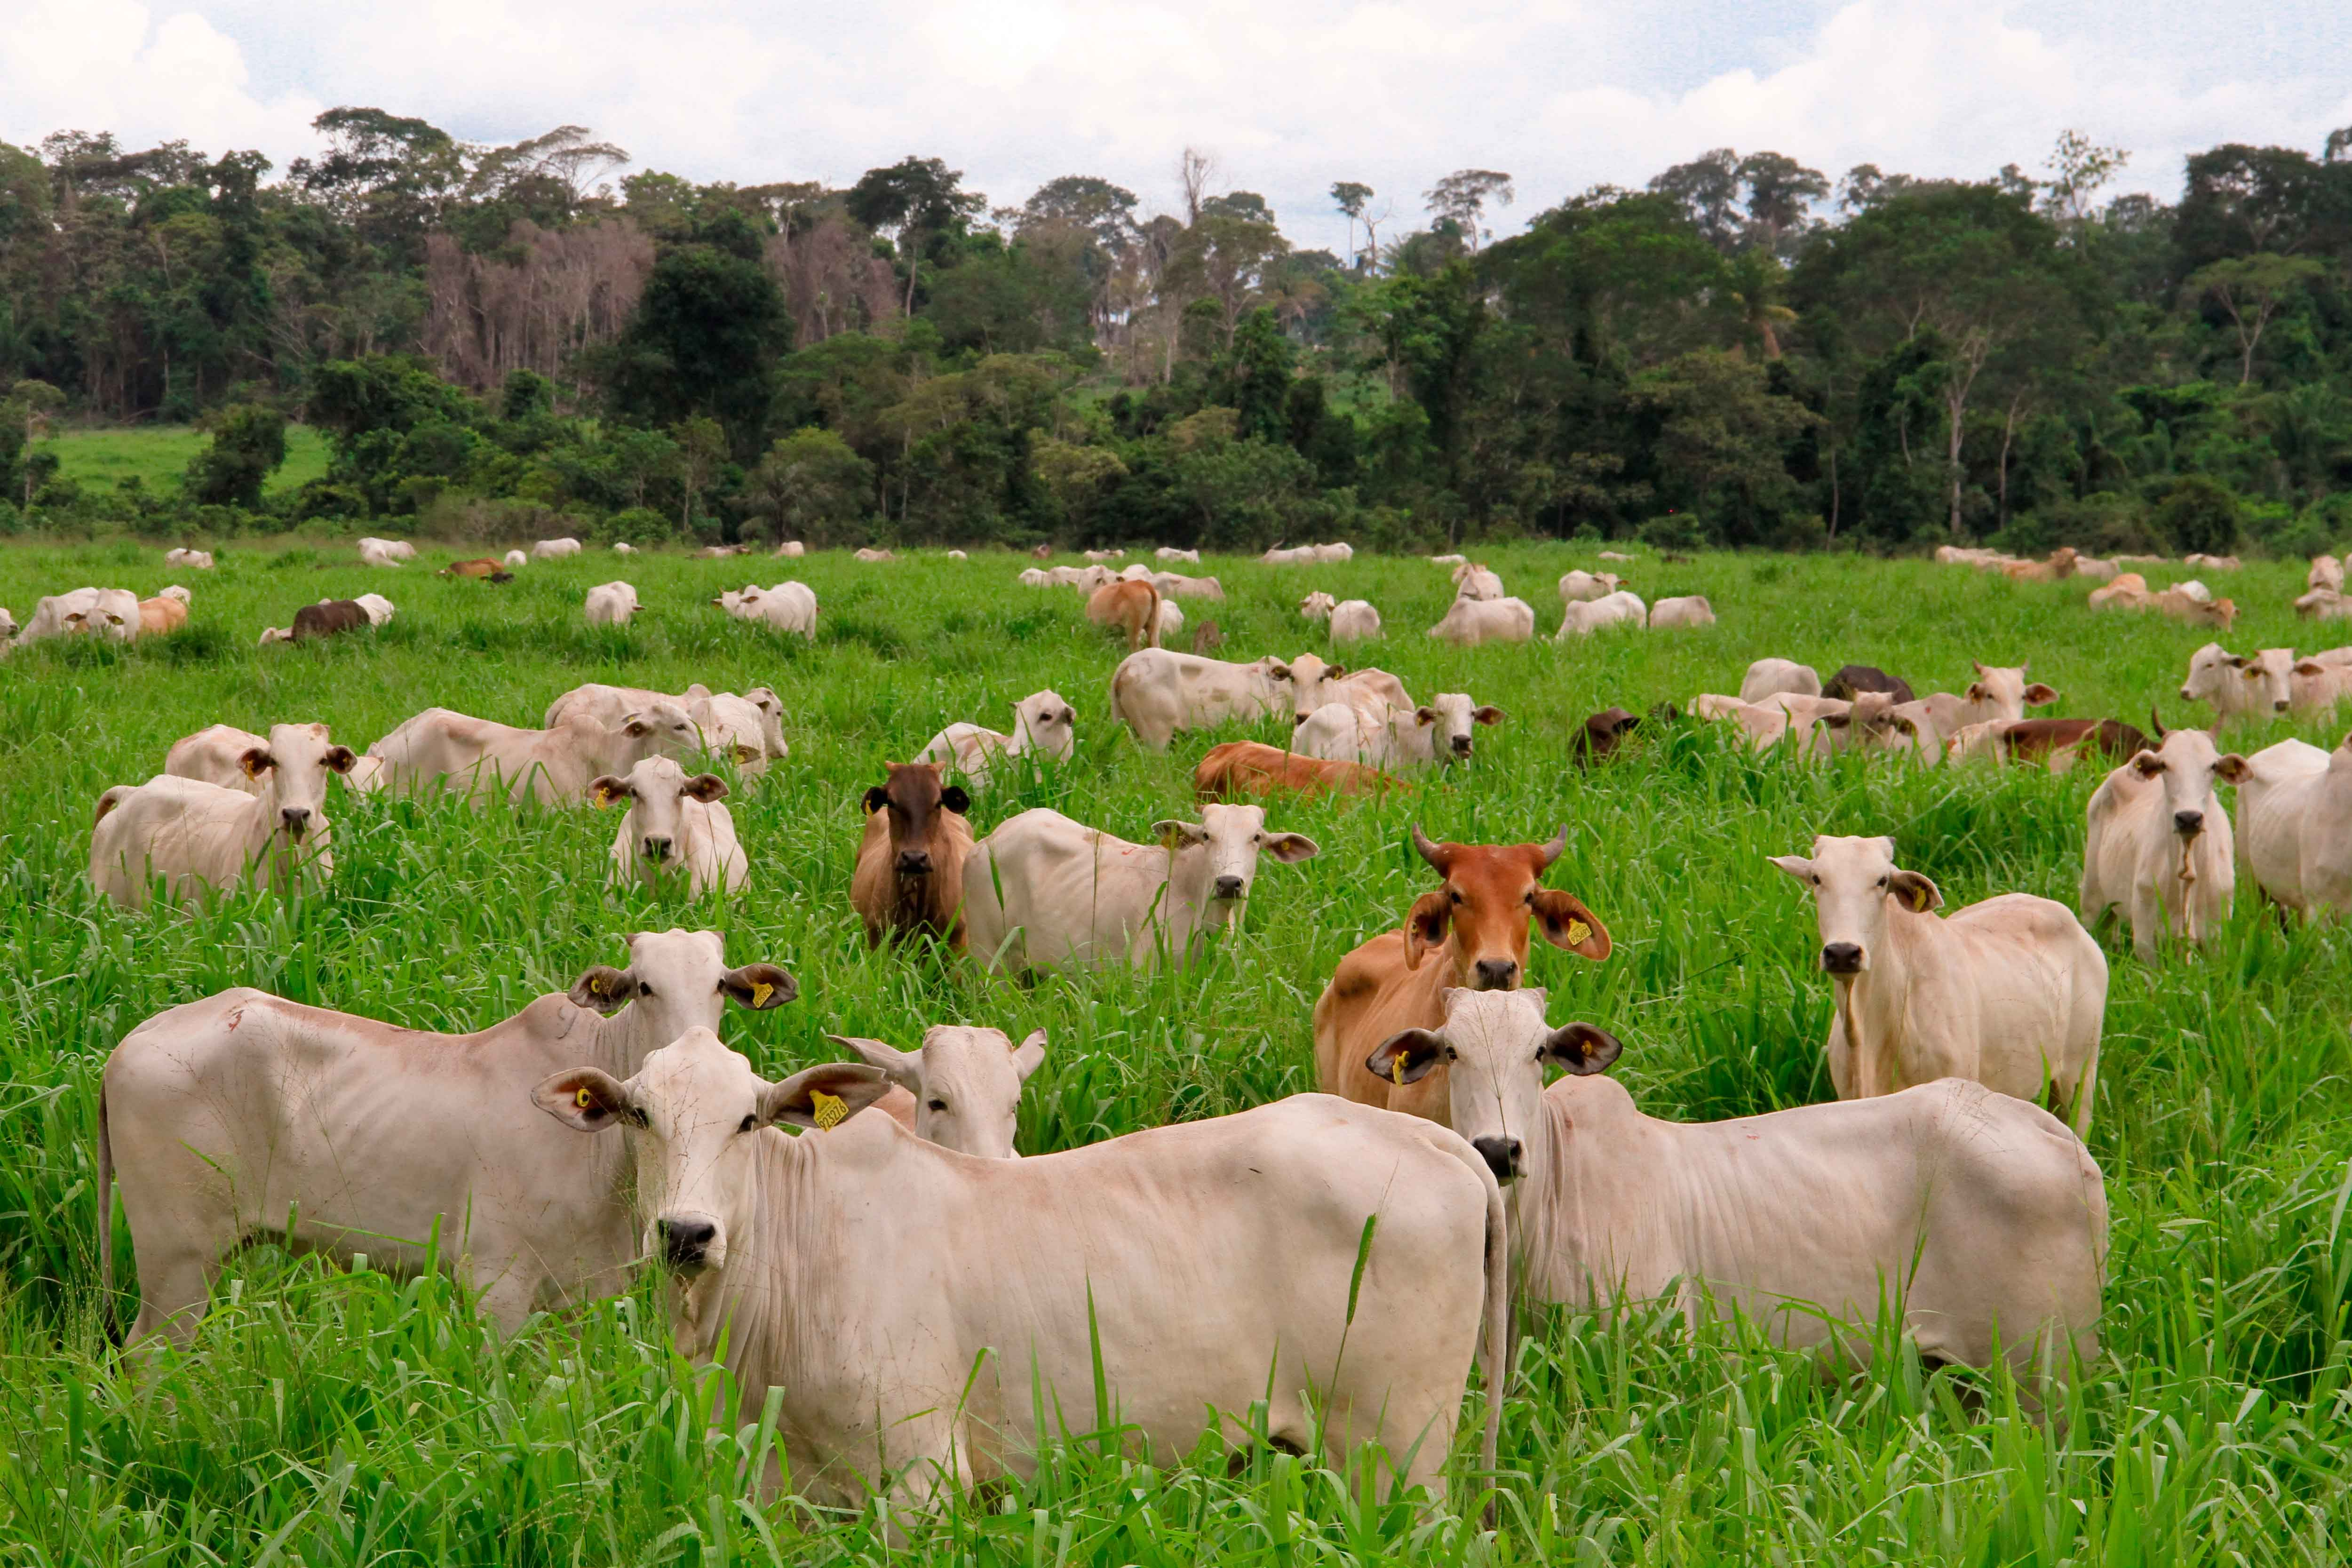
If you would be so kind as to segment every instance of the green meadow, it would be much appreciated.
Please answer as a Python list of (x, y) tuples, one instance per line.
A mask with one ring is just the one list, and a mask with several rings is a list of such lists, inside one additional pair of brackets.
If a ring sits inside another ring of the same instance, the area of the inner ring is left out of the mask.
[[(110, 492), (124, 479), (137, 479), (152, 495), (176, 493), (190, 461), (209, 444), (209, 435), (193, 426), (111, 426), (89, 427), (60, 426), (44, 446), (58, 454), (60, 475), (93, 491)], [(289, 423), (286, 429), (287, 458), (264, 487), (268, 494), (295, 488), (326, 474), (331, 453), (327, 438), (311, 426)]]

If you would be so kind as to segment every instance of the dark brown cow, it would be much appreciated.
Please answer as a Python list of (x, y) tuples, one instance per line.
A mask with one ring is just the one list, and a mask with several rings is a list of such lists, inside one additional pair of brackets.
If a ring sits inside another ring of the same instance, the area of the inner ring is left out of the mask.
[(1311, 796), (1326, 795), (1360, 795), (1403, 786), (1402, 781), (1377, 770), (1352, 763), (1304, 756), (1257, 742), (1241, 741), (1221, 743), (1205, 755), (1193, 775), (1197, 799), (1231, 801), (1283, 795)]
[(1621, 708), (1612, 706), (1589, 716), (1570, 741), (1572, 756), (1580, 768), (1608, 759), (1614, 754), (1624, 736), (1640, 726), (1641, 717)]
[(353, 600), (332, 600), (304, 605), (295, 613), (291, 627), (291, 640), (298, 642), (328, 637), (372, 626), (372, 622), (363, 607)]
[(1859, 693), (1870, 691), (1889, 693), (1897, 705), (1916, 700), (1913, 690), (1906, 682), (1876, 668), (1851, 664), (1841, 668), (1822, 688), (1822, 696), (1851, 702)]
[(2030, 719), (2014, 721), (2000, 731), (2000, 754), (2006, 762), (2046, 763), (2055, 771), (2062, 771), (2083, 754), (2110, 759), (2118, 764), (2149, 747), (2147, 734), (2123, 721)]
[(512, 574), (506, 570), (502, 563), (489, 558), (476, 558), (454, 563), (441, 570), (436, 575), (446, 577), (459, 577), (487, 580), (496, 584), (512, 581)]
[(975, 840), (964, 816), (970, 801), (961, 785), (941, 786), (941, 770), (936, 763), (886, 763), (887, 783), (867, 790), (864, 804), (867, 814), (853, 877), (852, 902), (864, 921), (870, 945), (878, 946), (887, 937), (925, 932), (943, 937), (952, 947), (963, 946), (963, 867)]
[(1547, 942), (1596, 962), (1609, 957), (1612, 940), (1597, 916), (1571, 893), (1541, 887), (1539, 879), (1565, 849), (1566, 826), (1549, 843), (1487, 846), (1430, 842), (1415, 825), (1413, 847), (1444, 879), (1440, 889), (1415, 900), (1402, 931), (1384, 931), (1343, 957), (1312, 1015), (1321, 1090), (1451, 1125), (1443, 1066), (1408, 1086), (1377, 1077), (1364, 1064), (1385, 1041), (1403, 1029), (1443, 1027), (1446, 989), (1515, 990), (1525, 982), (1532, 924), (1540, 926)]

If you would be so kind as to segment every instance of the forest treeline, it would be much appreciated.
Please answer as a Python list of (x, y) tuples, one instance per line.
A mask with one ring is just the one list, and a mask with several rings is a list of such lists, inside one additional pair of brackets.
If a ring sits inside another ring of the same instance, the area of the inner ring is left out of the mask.
[[(1600, 186), (1526, 214), (1507, 172), (1462, 169), (1413, 194), (1334, 181), (1347, 254), (1296, 247), (1266, 201), (1187, 151), (1165, 213), (1107, 179), (1073, 174), (997, 205), (940, 158), (906, 157), (847, 185), (707, 184), (633, 167), (625, 151), (574, 125), (505, 147), (470, 144), (415, 118), (348, 107), (318, 117), (319, 152), (278, 171), (257, 153), (123, 147), (110, 134), (64, 131), (0, 163), (0, 527), (215, 533), (381, 523), (460, 538), (566, 531), (590, 537), (1190, 543), (1226, 548), (1341, 535), (1375, 547), (1520, 535), (1643, 537), (1655, 543), (1885, 548), (1990, 536), (2011, 548), (2318, 549), (2352, 531), (2352, 129), (2315, 151), (2228, 144), (2187, 159), (2177, 203), (2111, 192), (2128, 154), (2069, 132), (2040, 164), (1971, 182), (1913, 178), (1862, 164), (1835, 179), (1776, 153), (1717, 150), (1632, 189)], [(79, 486), (59, 473), (53, 436), (70, 423), (199, 422), (213, 437), (176, 489)], [(331, 437), (330, 473), (299, 488), (266, 489), (294, 418)]]

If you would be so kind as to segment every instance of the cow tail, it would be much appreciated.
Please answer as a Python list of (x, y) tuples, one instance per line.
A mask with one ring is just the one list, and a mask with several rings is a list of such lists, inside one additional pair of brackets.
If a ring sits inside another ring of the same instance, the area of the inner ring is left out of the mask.
[(102, 1323), (110, 1338), (115, 1337), (117, 1327), (114, 1300), (113, 1236), (112, 1232), (113, 1166), (107, 1098), (101, 1076), (97, 1109), (96, 1177), (99, 1229), (98, 1243)]
[(1162, 598), (1155, 584), (1146, 581), (1143, 585), (1150, 590), (1150, 598), (1145, 609), (1142, 645), (1157, 648), (1160, 647), (1160, 609)]

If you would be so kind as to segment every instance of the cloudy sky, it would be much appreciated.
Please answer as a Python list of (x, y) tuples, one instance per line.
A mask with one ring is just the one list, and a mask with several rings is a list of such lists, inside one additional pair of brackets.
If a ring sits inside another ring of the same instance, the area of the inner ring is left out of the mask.
[(1711, 146), (1779, 150), (1835, 175), (1860, 161), (1921, 174), (1983, 176), (2011, 161), (2036, 169), (2062, 128), (2131, 150), (2126, 185), (2177, 195), (2183, 154), (2227, 140), (2318, 148), (2330, 129), (2352, 124), (2352, 8), (2340, 0), (2252, 0), (2244, 11), (2202, 0), (5, 0), (0, 42), (0, 139), (25, 143), (59, 128), (110, 129), (132, 146), (181, 137), (207, 151), (257, 146), (280, 163), (314, 147), (307, 121), (333, 104), (365, 104), (424, 117), (470, 141), (508, 141), (574, 121), (629, 148), (637, 164), (705, 180), (822, 179), (837, 184), (910, 153), (942, 156), (1000, 205), (1063, 173), (1100, 174), (1134, 188), (1150, 209), (1175, 203), (1174, 162), (1187, 143), (1213, 153), (1227, 184), (1263, 192), (1297, 241), (1339, 246), (1344, 232), (1324, 193), (1336, 179), (1364, 181), (1402, 233), (1434, 177), (1466, 165), (1512, 173), (1519, 195), (1499, 230), (1597, 181), (1631, 184)]

